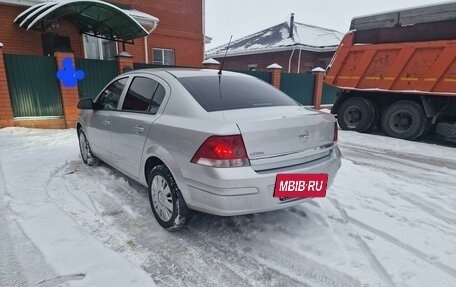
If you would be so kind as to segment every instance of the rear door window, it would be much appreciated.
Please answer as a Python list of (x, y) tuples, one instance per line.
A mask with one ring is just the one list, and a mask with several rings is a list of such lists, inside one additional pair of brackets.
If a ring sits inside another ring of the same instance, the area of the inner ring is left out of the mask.
[(199, 104), (208, 112), (248, 108), (272, 106), (298, 106), (299, 104), (282, 92), (274, 88), (267, 83), (255, 78), (238, 76), (222, 76), (183, 77), (178, 79), (182, 85), (186, 88)]
[(149, 78), (141, 77), (135, 77), (132, 82), (123, 102), (122, 110), (127, 111), (131, 111), (148, 112), (152, 114), (156, 114), (164, 98), (166, 93), (165, 88), (161, 84), (154, 80)]
[(151, 79), (142, 77), (135, 77), (132, 82), (126, 95), (123, 103), (122, 110), (131, 111), (140, 111), (145, 112), (149, 111), (151, 100), (159, 84), (155, 81)]

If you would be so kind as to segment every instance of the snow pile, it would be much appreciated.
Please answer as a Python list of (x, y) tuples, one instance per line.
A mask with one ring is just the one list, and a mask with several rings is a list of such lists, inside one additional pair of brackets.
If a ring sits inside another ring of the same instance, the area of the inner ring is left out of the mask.
[[(64, 282), (68, 284), (63, 286), (155, 286), (149, 275), (138, 267), (134, 265), (112, 250), (103, 245), (100, 241), (86, 232), (78, 223), (78, 214), (67, 214), (53, 197), (57, 194), (68, 199), (69, 204), (81, 204), (71, 197), (71, 192), (66, 188), (65, 175), (60, 172), (72, 161), (79, 161), (76, 134), (75, 130), (56, 131), (15, 128), (0, 129), (0, 192), (3, 203), (9, 207), (0, 215), (8, 220), (9, 224), (0, 226), (3, 231), (12, 233), (7, 229), (20, 228), (26, 237), (36, 248), (35, 253), (43, 257), (44, 261), (36, 263), (43, 266), (37, 270), (49, 269), (53, 272), (42, 272), (47, 275), (37, 279), (37, 271), (30, 275), (26, 269), (21, 276), (26, 278), (30, 285), (54, 286)], [(10, 255), (10, 260), (19, 261), (17, 265), (22, 265), (28, 255), (19, 249), (15, 255)], [(85, 186), (79, 186), (83, 192)], [(59, 185), (53, 182), (59, 180)], [(13, 282), (16, 278), (8, 279)]]

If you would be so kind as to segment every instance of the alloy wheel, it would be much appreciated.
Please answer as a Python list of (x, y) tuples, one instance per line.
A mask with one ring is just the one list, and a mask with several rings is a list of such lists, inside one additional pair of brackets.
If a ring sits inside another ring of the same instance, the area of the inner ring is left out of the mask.
[(156, 212), (160, 219), (166, 222), (170, 220), (173, 214), (173, 199), (170, 187), (168, 183), (165, 178), (157, 174), (152, 180), (151, 189), (152, 200), (153, 206)]

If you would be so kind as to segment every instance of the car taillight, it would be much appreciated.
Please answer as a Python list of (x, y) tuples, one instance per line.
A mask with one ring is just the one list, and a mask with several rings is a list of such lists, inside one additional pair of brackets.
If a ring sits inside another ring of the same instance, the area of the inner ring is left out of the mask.
[(209, 166), (218, 167), (234, 167), (249, 166), (250, 164), (246, 151), (244, 143), (241, 135), (235, 135), (231, 136), (212, 136), (205, 140), (205, 141), (199, 148), (193, 157), (191, 161), (193, 163)]
[(336, 142), (338, 139), (338, 125), (336, 121), (334, 127), (333, 141)]

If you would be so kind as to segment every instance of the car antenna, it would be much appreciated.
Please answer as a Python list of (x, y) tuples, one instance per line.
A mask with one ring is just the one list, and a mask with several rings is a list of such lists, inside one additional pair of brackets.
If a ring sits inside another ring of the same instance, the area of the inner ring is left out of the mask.
[(219, 77), (220, 76), (222, 75), (222, 71), (224, 64), (227, 54), (228, 51), (230, 47), (231, 42), (233, 35), (231, 35), (229, 42), (226, 49), (224, 57), (223, 57), (219, 72), (218, 73)]

